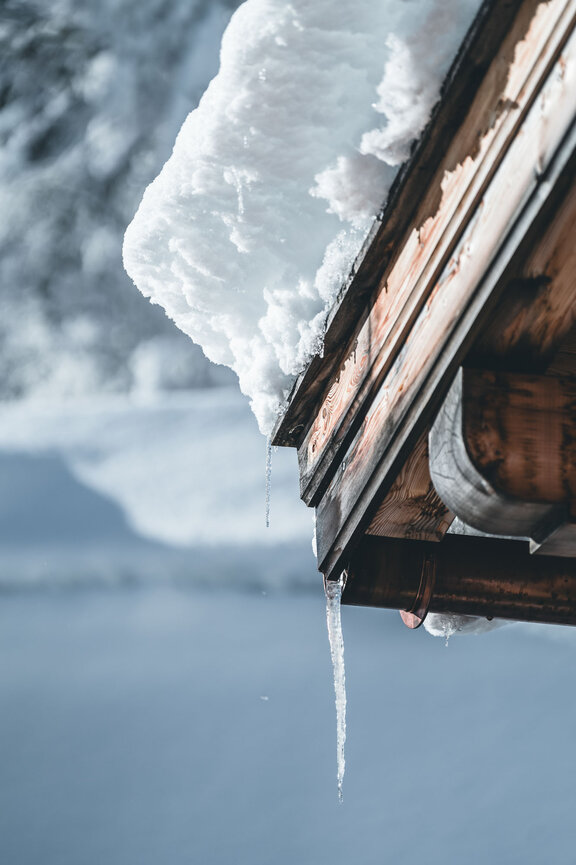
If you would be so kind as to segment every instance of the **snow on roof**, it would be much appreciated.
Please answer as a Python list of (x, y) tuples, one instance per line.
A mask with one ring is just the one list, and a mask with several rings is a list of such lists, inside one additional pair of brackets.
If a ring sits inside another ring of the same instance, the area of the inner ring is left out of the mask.
[(262, 433), (269, 433), (296, 375), (321, 346), (326, 315), (402, 162), (408, 157), (413, 140), (420, 134), (439, 95), (441, 83), (480, 2), (476, 0), (357, 0), (352, 4), (341, 0), (248, 0), (236, 11), (222, 40), (220, 71), (179, 132), (171, 157), (149, 188), (125, 237), (124, 267), (143, 294), (162, 306), (175, 323), (197, 343), (211, 360), (234, 369), (255, 413)]

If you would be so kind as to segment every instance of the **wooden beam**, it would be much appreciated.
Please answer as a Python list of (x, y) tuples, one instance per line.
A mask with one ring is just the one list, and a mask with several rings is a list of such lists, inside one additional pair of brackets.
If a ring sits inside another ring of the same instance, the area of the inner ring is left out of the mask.
[[(366, 317), (374, 291), (381, 287), (383, 274), (398, 248), (399, 239), (410, 230), (413, 222), (420, 225), (437, 210), (443, 172), (451, 170), (477, 146), (477, 130), (492, 124), (493, 105), (483, 99), (483, 113), (479, 112), (480, 102), (475, 102), (477, 129), (470, 126), (468, 139), (462, 140), (461, 125), (496, 55), (503, 82), (514, 57), (515, 45), (510, 39), (502, 44), (516, 18), (515, 34), (519, 41), (526, 34), (540, 0), (521, 3), (517, 0), (487, 0), (482, 5), (444, 82), (441, 98), (434, 110), (430, 122), (415, 146), (413, 156), (400, 171), (390, 192), (382, 212), (375, 221), (348, 279), (344, 284), (328, 316), (323, 355), (315, 357), (296, 382), (284, 413), (280, 418), (273, 435), (274, 445), (299, 447), (316, 413), (325, 389), (331, 386), (334, 371), (343, 366), (352, 349), (348, 344), (359, 322)], [(430, 185), (433, 195), (426, 195), (426, 207), (422, 207), (423, 193)], [(492, 89), (497, 93), (501, 86), (494, 80)], [(451, 156), (447, 160), (447, 141)]]
[[(568, 194), (550, 218), (541, 236), (532, 248), (528, 249), (518, 277), (509, 283), (467, 359), (468, 365), (483, 368), (543, 372), (556, 361), (556, 366), (551, 370), (560, 373), (573, 371), (576, 348), (576, 308), (574, 286), (576, 270), (576, 244), (574, 238), (574, 227), (576, 223), (576, 193)], [(572, 370), (568, 365), (571, 351)], [(558, 356), (563, 347), (565, 353)]]
[[(401, 463), (438, 406), (450, 379), (481, 327), (511, 272), (517, 273), (528, 248), (536, 246), (553, 212), (572, 188), (576, 158), (576, 88), (573, 81), (559, 81), (557, 70), (552, 69), (541, 89), (538, 101), (531, 106), (463, 233), (454, 254), (437, 279), (427, 301), (412, 324), (368, 408), (361, 418), (361, 425), (343, 454), (338, 475), (331, 479), (317, 508), (319, 565), (325, 576), (338, 573), (348, 546), (359, 538), (372, 516), (370, 509), (376, 499), (385, 495)], [(576, 67), (576, 37), (572, 35), (564, 50), (572, 76)]]
[(432, 428), (429, 441), (431, 477), (437, 493), (461, 521), (484, 533), (532, 538), (539, 543), (567, 519), (570, 502), (576, 498), (576, 380), (545, 376), (460, 369)]
[(419, 609), (423, 619), (427, 612), (448, 613), (515, 620), (576, 625), (576, 559), (530, 556), (527, 542), (447, 535), (440, 544), (430, 544), (413, 541), (367, 537), (361, 541), (348, 564), (346, 584), (342, 596), (342, 603), (346, 604), (408, 610)]
[(554, 503), (568, 503), (576, 498), (576, 379), (517, 373), (463, 370), (463, 434), (470, 457), (479, 470), (494, 487), (517, 499)]
[(427, 430), (419, 440), (384, 498), (366, 531), (370, 535), (436, 542), (442, 540), (454, 517), (437, 493), (431, 480), (429, 466), (428, 435)]

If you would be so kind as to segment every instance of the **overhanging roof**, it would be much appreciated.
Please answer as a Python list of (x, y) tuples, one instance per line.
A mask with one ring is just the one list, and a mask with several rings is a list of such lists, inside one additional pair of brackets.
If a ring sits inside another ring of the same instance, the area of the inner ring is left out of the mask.
[(573, 275), (576, 264), (572, 228), (576, 219), (574, 176), (576, 145), (576, 3), (565, 0), (510, 2), (495, 0), (483, 6), (448, 77), (438, 107), (410, 162), (402, 171), (329, 318), (323, 356), (315, 357), (297, 382), (274, 434), (274, 444), (298, 447), (302, 497), (317, 510), (318, 560), (324, 575), (332, 579), (342, 569), (359, 539), (366, 533), (440, 541), (453, 518), (431, 486), (427, 463), (427, 432), (461, 362), (547, 370), (568, 337), (573, 323)]

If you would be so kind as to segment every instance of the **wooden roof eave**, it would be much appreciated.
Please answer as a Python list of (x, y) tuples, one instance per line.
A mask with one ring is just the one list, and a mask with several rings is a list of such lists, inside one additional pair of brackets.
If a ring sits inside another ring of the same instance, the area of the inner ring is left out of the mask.
[[(522, 3), (517, 0), (484, 0), (443, 83), (441, 96), (423, 133), (414, 145), (411, 157), (400, 169), (381, 211), (375, 219), (358, 255), (327, 316), (322, 354), (315, 355), (297, 378), (272, 433), (272, 442), (275, 446), (298, 447), (307, 431), (332, 372), (345, 357), (350, 337), (367, 310), (374, 292), (401, 236), (408, 230), (414, 219), (419, 201), (446, 153), (446, 141), (451, 141), (470, 103)], [(430, 200), (430, 213), (434, 213), (436, 201)], [(539, 3), (535, 0), (531, 5), (536, 7)]]
[[(276, 431), (274, 443), (298, 445), (303, 499), (317, 508), (319, 567), (329, 578), (340, 570), (354, 543), (370, 526), (410, 452), (419, 458), (407, 472), (423, 490), (429, 481), (418, 468), (425, 460), (426, 430), (456, 370), (513, 277), (530, 281), (532, 271), (521, 267), (573, 181), (576, 146), (574, 88), (560, 80), (564, 62), (572, 69), (576, 56), (576, 40), (573, 36), (576, 3), (551, 0), (548, 4), (495, 2), (485, 5), (454, 68), (431, 126), (394, 188), (382, 221), (377, 223), (337, 308), (331, 315), (323, 358), (315, 358), (298, 382)], [(553, 348), (568, 325), (566, 286), (549, 290), (555, 310)], [(440, 538), (451, 520), (442, 509), (432, 515)], [(388, 516), (383, 514), (384, 534), (390, 534)], [(514, 309), (504, 309), (502, 317), (514, 319)], [(442, 136), (450, 129), (459, 131), (449, 140)], [(490, 28), (498, 37), (486, 38)]]

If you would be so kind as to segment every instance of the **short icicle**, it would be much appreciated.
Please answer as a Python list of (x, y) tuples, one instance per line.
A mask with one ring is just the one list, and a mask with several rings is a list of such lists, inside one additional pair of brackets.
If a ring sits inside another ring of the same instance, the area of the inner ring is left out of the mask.
[(333, 668), (337, 723), (337, 774), (338, 796), (341, 803), (343, 800), (343, 780), (345, 769), (346, 713), (346, 695), (344, 653), (344, 647), (341, 620), (341, 597), (345, 580), (345, 574), (342, 575), (339, 581), (325, 581), (325, 588), (327, 603), (327, 622), (331, 656)]

